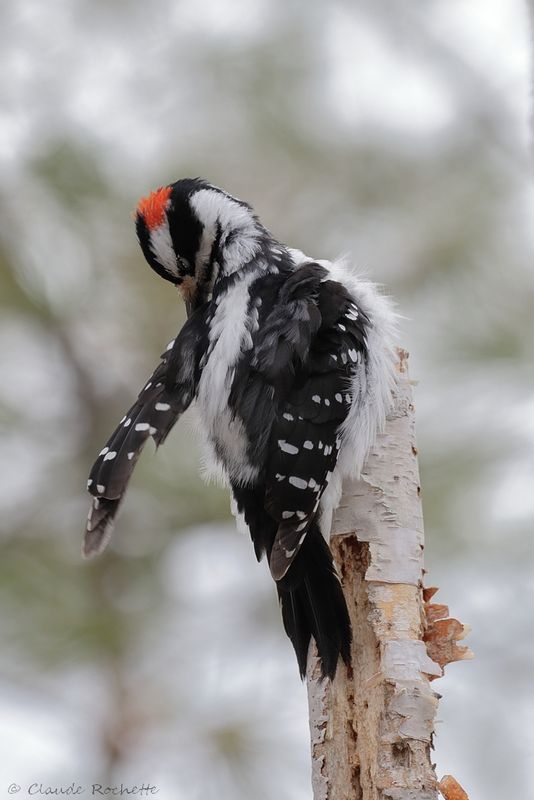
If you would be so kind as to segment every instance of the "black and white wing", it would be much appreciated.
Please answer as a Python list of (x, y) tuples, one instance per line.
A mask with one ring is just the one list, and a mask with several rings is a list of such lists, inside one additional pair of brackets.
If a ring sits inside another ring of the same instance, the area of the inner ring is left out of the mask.
[(274, 579), (280, 581), (292, 565), (318, 512), (322, 495), (335, 468), (340, 445), (339, 430), (352, 405), (355, 371), (365, 369), (367, 317), (356, 305), (349, 292), (338, 282), (329, 279), (328, 272), (320, 265), (312, 263), (300, 268), (285, 281), (275, 306), (259, 330), (247, 385), (241, 392), (239, 412), (243, 415), (252, 440), (257, 446), (260, 428), (270, 434), (262, 470), (265, 488), (263, 504), (269, 518), (277, 524), (274, 542), (264, 541), (265, 526), (258, 525), (255, 540), (256, 550), (268, 550), (270, 568)]
[[(353, 377), (356, 370), (361, 369), (366, 356), (366, 318), (354, 304), (352, 298), (342, 285), (323, 276), (314, 293), (306, 299), (311, 319), (319, 313), (321, 322), (313, 325), (315, 333), (305, 348), (301, 346), (292, 384), (281, 388), (276, 417), (272, 430), (266, 474), (266, 509), (278, 521), (278, 527), (270, 558), (271, 573), (276, 580), (283, 578), (293, 563), (318, 513), (320, 501), (335, 468), (341, 443), (340, 428), (347, 416), (353, 401)], [(290, 332), (290, 341), (304, 341), (299, 331)], [(290, 302), (304, 304), (306, 300), (293, 298)], [(318, 268), (310, 266), (305, 268), (312, 272)]]
[(194, 397), (200, 375), (199, 363), (205, 344), (205, 309), (201, 309), (189, 318), (175, 340), (170, 343), (160, 363), (139, 394), (136, 401), (122, 419), (99, 454), (91, 470), (87, 487), (93, 498), (87, 521), (83, 550), (87, 556), (101, 552), (108, 542), (112, 532), (116, 515), (124, 497), (132, 472), (146, 442), (151, 437), (158, 447), (163, 442), (181, 414), (186, 410)]

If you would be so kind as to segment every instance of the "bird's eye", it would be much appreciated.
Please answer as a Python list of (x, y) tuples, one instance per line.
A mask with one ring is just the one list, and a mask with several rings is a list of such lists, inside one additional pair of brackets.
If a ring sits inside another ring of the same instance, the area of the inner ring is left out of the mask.
[(181, 271), (185, 273), (189, 273), (191, 272), (191, 268), (189, 262), (183, 257), (179, 255), (177, 255), (177, 260), (180, 271)]

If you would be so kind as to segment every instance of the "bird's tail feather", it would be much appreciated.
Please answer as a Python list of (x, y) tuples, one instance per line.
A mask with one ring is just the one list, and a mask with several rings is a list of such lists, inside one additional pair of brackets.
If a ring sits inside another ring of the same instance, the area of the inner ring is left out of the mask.
[(349, 614), (339, 578), (334, 565), (331, 551), (315, 522), (290, 570), (277, 585), (285, 630), (295, 650), (302, 678), (306, 673), (309, 646), (311, 638), (315, 639), (321, 663), (322, 676), (333, 678), (336, 671), (339, 655), (346, 664), (350, 664), (350, 648), (352, 637)]

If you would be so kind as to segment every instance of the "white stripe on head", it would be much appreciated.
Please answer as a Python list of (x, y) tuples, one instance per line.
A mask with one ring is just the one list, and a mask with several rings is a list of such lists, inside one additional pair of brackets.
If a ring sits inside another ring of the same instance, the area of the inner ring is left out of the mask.
[[(191, 197), (190, 205), (199, 220), (204, 226), (197, 262), (197, 269), (209, 256), (210, 250), (217, 231), (217, 222), (222, 228), (221, 247), (224, 251), (225, 273), (233, 272), (251, 259), (256, 253), (258, 249), (258, 225), (251, 211), (229, 195), (214, 188), (197, 190)], [(239, 235), (235, 237), (225, 246), (225, 238), (233, 231), (238, 231)]]
[(150, 230), (149, 235), (150, 248), (154, 256), (161, 266), (174, 277), (180, 277), (178, 266), (177, 257), (174, 249), (167, 219), (165, 218), (164, 222), (157, 227)]

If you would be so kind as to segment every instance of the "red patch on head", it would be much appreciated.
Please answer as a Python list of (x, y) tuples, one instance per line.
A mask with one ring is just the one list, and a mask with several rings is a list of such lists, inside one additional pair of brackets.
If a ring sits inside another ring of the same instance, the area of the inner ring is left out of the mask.
[(141, 199), (137, 206), (137, 214), (142, 217), (147, 227), (151, 230), (160, 226), (165, 221), (165, 213), (168, 201), (172, 190), (171, 186), (159, 188), (146, 197)]

